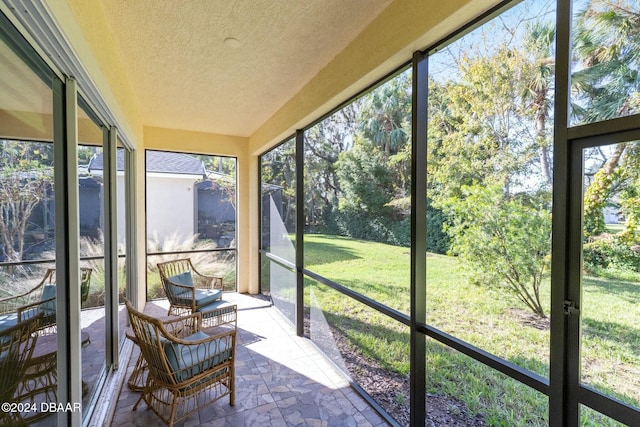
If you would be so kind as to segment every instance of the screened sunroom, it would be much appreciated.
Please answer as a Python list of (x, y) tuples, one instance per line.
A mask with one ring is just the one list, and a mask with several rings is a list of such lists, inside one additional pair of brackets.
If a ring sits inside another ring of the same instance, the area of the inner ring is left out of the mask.
[[(640, 426), (640, 154), (640, 7), (630, 0), (433, 1), (429, 0), (187, 1), (64, 0), (48, 2), (1, 0), (0, 13), (0, 388), (3, 392), (2, 425), (146, 425), (176, 419), (176, 425), (290, 425)], [(187, 368), (166, 349), (200, 358), (214, 347), (221, 352)], [(174, 402), (149, 403), (159, 390), (181, 397)], [(194, 336), (161, 325), (188, 324)], [(160, 381), (162, 368), (173, 369), (169, 383)], [(206, 277), (206, 292), (193, 283)], [(154, 363), (154, 350), (167, 362)]]

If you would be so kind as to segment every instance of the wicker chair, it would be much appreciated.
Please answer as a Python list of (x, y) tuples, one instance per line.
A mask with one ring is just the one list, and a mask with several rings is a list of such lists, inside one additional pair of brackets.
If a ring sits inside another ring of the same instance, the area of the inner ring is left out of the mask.
[(47, 269), (44, 276), (38, 284), (26, 293), (0, 299), (0, 332), (13, 327), (19, 323), (41, 314), (41, 318), (38, 324), (41, 331), (46, 333), (55, 332), (56, 316), (56, 302), (55, 269)]
[[(40, 333), (48, 334), (57, 332), (56, 323), (56, 313), (57, 307), (56, 300), (55, 269), (47, 269), (43, 278), (36, 286), (27, 292), (22, 294), (0, 299), (0, 331), (42, 313), (43, 315), (40, 322)], [(81, 292), (88, 294), (92, 268), (81, 268)]]
[(200, 273), (194, 268), (190, 259), (186, 258), (156, 264), (160, 274), (162, 286), (170, 304), (168, 315), (178, 315), (191, 314), (202, 310), (206, 307), (218, 300), (222, 298), (223, 286), (221, 277), (208, 276)]
[(41, 301), (43, 291), (47, 285), (55, 285), (55, 269), (47, 269), (44, 276), (38, 284), (33, 288), (25, 293), (0, 299), (0, 315), (11, 313), (16, 313), (20, 308), (33, 303)]
[[(23, 379), (28, 364), (33, 354), (37, 338), (36, 330), (38, 329), (42, 314), (32, 317), (11, 327), (5, 329), (0, 332), (0, 401), (7, 403), (15, 402), (14, 393)], [(18, 406), (15, 410), (6, 410), (0, 411), (0, 425), (25, 426), (29, 424), (22, 418), (22, 416)]]
[(135, 411), (142, 400), (169, 426), (227, 395), (230, 395), (230, 405), (235, 405), (235, 352), (236, 330), (232, 327), (219, 327), (215, 335), (210, 336), (201, 331), (201, 312), (163, 321), (146, 315), (133, 308), (129, 301), (125, 301), (131, 325), (142, 355), (148, 366), (147, 380), (141, 395), (133, 408)]

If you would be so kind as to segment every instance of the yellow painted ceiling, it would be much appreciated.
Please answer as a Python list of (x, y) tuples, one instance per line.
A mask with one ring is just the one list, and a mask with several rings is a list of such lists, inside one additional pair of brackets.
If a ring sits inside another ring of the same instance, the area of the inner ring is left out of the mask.
[[(248, 137), (257, 129), (337, 55), (389, 4), (390, 0), (100, 0), (103, 11), (114, 37), (145, 125)], [(226, 38), (234, 38), (237, 42), (225, 43)]]

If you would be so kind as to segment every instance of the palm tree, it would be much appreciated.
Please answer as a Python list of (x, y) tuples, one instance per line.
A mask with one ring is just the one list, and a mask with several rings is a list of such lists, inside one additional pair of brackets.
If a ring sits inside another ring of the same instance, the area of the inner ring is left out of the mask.
[[(640, 11), (637, 3), (626, 0), (591, 0), (578, 15), (574, 32), (574, 50), (577, 70), (572, 74), (572, 85), (576, 95), (572, 104), (572, 113), (577, 123), (590, 123), (640, 113)], [(591, 236), (605, 231), (603, 213), (606, 200), (610, 197), (620, 178), (626, 175), (620, 167), (638, 167), (633, 162), (623, 161), (628, 144), (620, 143), (615, 147), (612, 155), (602, 166), (585, 192), (584, 208), (586, 233)]]
[(543, 175), (548, 184), (552, 185), (552, 175), (550, 157), (550, 140), (547, 129), (547, 124), (551, 110), (551, 103), (552, 87), (555, 71), (555, 57), (554, 52), (555, 30), (551, 24), (536, 23), (528, 27), (525, 39), (525, 47), (533, 56), (535, 71), (527, 85), (524, 99), (530, 103), (530, 107), (534, 110), (536, 134), (540, 164)]
[(591, 0), (583, 11), (579, 13), (574, 32), (574, 44), (573, 49), (580, 68), (572, 74), (572, 84), (578, 95), (573, 106), (574, 118), (580, 122), (587, 123), (639, 113), (640, 107), (638, 97), (640, 90), (639, 68), (640, 64), (640, 13), (637, 2), (633, 4), (627, 0)]
[(361, 124), (360, 129), (365, 137), (383, 148), (386, 156), (399, 152), (408, 140), (408, 133), (405, 129), (410, 118), (411, 95), (410, 90), (410, 81), (408, 73), (403, 73), (377, 88), (363, 98), (363, 103), (361, 113)]

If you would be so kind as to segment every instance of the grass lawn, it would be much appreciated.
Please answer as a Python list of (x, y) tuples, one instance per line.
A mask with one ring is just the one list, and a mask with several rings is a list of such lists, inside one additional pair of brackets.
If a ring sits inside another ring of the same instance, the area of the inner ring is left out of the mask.
[[(542, 376), (548, 376), (549, 345), (549, 320), (535, 317), (513, 296), (488, 286), (470, 285), (457, 258), (430, 254), (427, 258), (427, 323)], [(583, 382), (597, 389), (638, 406), (640, 401), (640, 288), (637, 277), (633, 280), (599, 276), (584, 278), (583, 329)], [(547, 425), (548, 399), (543, 395), (469, 358), (428, 339), (427, 344), (427, 392), (455, 397), (466, 404), (472, 415), (482, 414), (488, 425)], [(409, 312), (410, 257), (408, 248), (324, 235), (307, 235), (305, 239), (305, 267), (367, 296), (405, 313)], [(390, 370), (404, 374), (409, 372), (409, 333), (408, 328), (322, 285), (309, 281), (305, 297), (308, 304), (311, 294), (329, 322), (366, 355)], [(610, 420), (585, 410), (582, 425), (617, 425)], [(542, 302), (549, 314), (549, 284), (547, 280), (542, 290)]]

